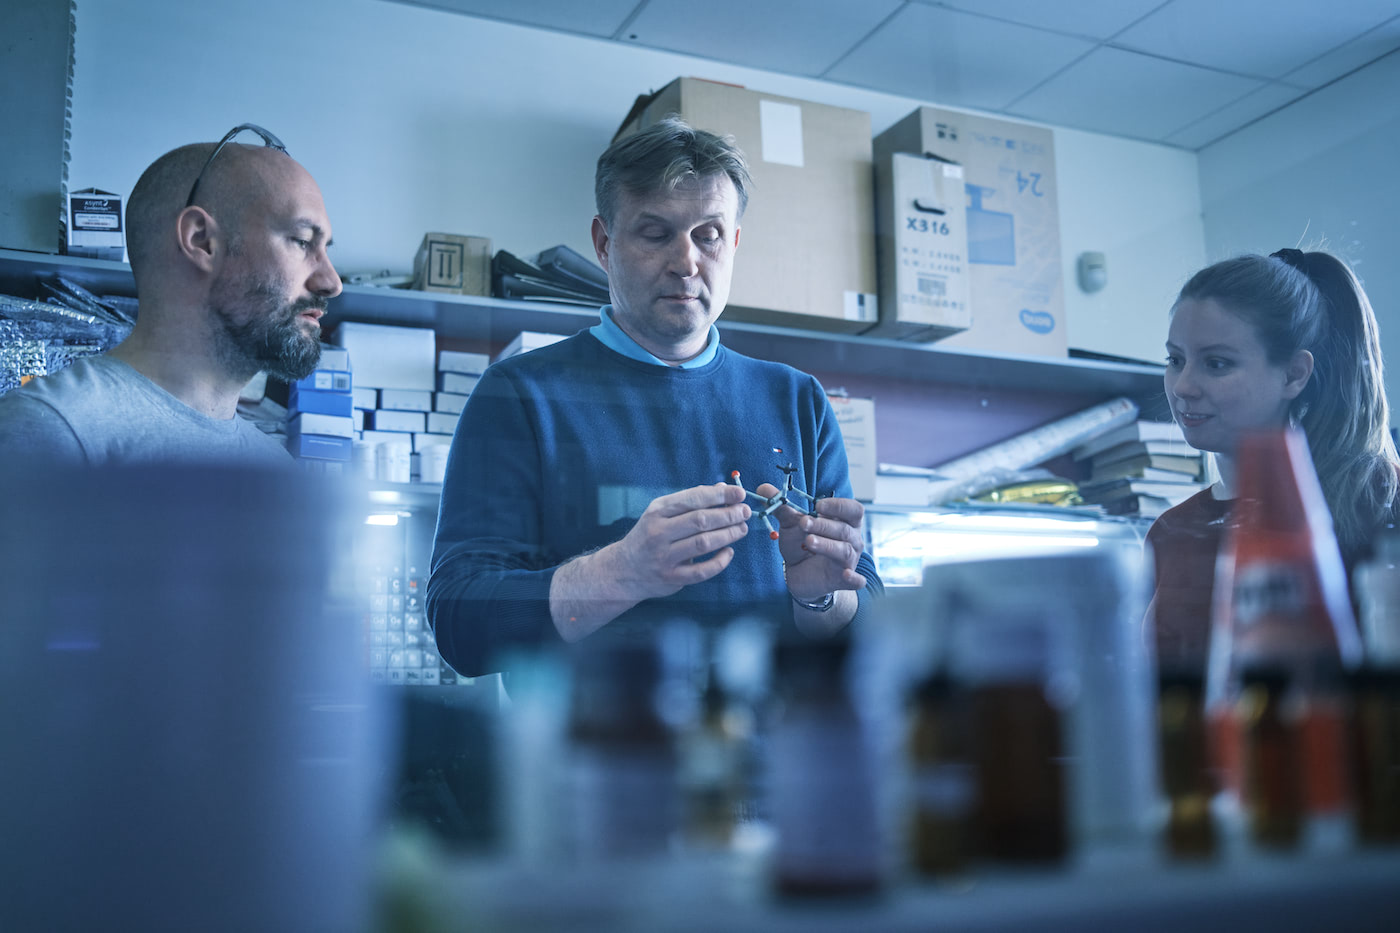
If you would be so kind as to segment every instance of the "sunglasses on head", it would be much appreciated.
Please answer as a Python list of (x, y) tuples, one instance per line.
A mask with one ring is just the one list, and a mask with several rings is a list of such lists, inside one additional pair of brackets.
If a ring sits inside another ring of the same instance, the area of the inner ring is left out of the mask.
[(274, 135), (265, 129), (254, 124), (246, 123), (238, 126), (228, 132), (219, 142), (202, 167), (192, 186), (185, 206), (188, 207), (194, 204), (200, 183), (210, 165), (227, 143), (240, 133), (246, 131), (252, 131), (262, 138), (266, 148), (270, 148), (282, 153), (287, 154), (286, 146)]

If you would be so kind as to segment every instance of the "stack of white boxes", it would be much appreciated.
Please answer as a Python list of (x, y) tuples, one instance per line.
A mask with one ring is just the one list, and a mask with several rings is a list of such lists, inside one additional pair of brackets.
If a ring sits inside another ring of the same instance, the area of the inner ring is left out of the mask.
[(338, 347), (324, 347), (317, 369), (307, 377), (290, 384), (287, 396), (287, 447), (302, 468), (314, 472), (342, 473), (351, 457), (355, 423), (353, 412), (352, 380), (348, 351)]
[(447, 453), (469, 395), (491, 361), (489, 355), (482, 353), (444, 350), (439, 353), (436, 380), (436, 389), (432, 394), (432, 410), (428, 412), (426, 433), (415, 437), (414, 443), (419, 459), (420, 478), (423, 482), (436, 483), (442, 482), (446, 464)]
[(346, 322), (338, 327), (334, 338), (351, 352), (356, 362), (357, 377), (353, 394), (356, 468), (372, 478), (392, 482), (410, 482), (414, 475), (415, 439), (428, 431), (428, 418), (433, 409), (435, 381), (435, 333), (430, 329)]

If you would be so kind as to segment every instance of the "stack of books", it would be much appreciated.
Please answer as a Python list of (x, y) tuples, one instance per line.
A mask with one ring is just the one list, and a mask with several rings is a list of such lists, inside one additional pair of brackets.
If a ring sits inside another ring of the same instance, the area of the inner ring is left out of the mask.
[(1079, 484), (1080, 495), (1086, 503), (1098, 505), (1107, 513), (1153, 517), (1197, 493), (1207, 485), (1205, 461), (1201, 452), (1187, 444), (1179, 426), (1173, 422), (1138, 420), (1092, 438), (1074, 449), (1072, 454), (1085, 478)]

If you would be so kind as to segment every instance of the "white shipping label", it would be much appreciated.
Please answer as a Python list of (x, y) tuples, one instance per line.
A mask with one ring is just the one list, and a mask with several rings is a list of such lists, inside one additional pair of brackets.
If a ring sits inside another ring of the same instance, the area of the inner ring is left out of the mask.
[(848, 290), (843, 293), (843, 311), (845, 320), (874, 323), (878, 318), (878, 304), (877, 295), (870, 293), (864, 293)]
[(804, 167), (804, 159), (801, 106), (768, 100), (760, 100), (761, 147), (761, 157), (763, 161), (800, 167)]

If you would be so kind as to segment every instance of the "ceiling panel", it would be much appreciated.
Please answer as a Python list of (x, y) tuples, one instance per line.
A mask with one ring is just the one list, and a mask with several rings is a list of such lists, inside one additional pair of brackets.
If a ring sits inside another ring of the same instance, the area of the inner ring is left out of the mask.
[(1295, 100), (1305, 92), (1291, 86), (1275, 82), (1265, 86), (1205, 117), (1188, 125), (1165, 138), (1165, 142), (1191, 149), (1198, 149), (1259, 118)]
[[(1027, 25), (1099, 39), (1111, 37), (1161, 5), (1166, 0), (1057, 0), (1051, 3), (1044, 0), (948, 0), (939, 5), (1000, 18)], [(937, 0), (919, 0), (931, 4)]]
[(611, 38), (637, 6), (638, 0), (508, 0), (393, 0), (397, 2), (503, 20), (558, 30)]
[(1169, 134), (1263, 86), (1265, 82), (1222, 73), (1111, 48), (1101, 48), (1015, 103), (1010, 111), (1040, 121), (1149, 140), (1162, 140)]
[(1284, 81), (1310, 88), (1317, 88), (1399, 49), (1400, 45), (1400, 16), (1284, 76)]
[(701, 5), (691, 0), (650, 0), (623, 34), (623, 39), (649, 46), (780, 72), (817, 76), (903, 4), (901, 0), (865, 0), (854, 4), (846, 0), (804, 0), (797, 16), (790, 0), (709, 0)]
[(909, 4), (823, 77), (944, 104), (998, 110), (1094, 47), (1091, 42), (950, 10), (915, 3)]
[(1277, 78), (1351, 40), (1400, 13), (1400, 0), (1227, 0), (1174, 0), (1116, 37), (1113, 44), (1174, 59), (1243, 74)]

